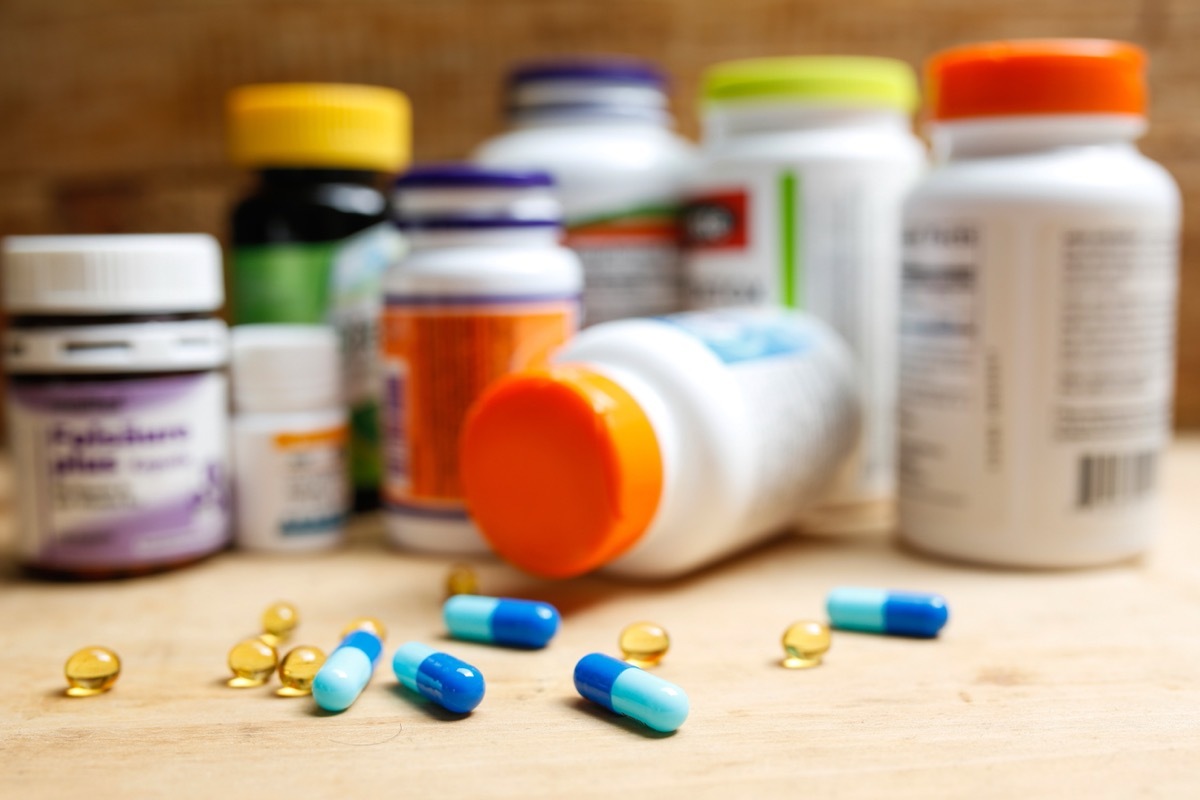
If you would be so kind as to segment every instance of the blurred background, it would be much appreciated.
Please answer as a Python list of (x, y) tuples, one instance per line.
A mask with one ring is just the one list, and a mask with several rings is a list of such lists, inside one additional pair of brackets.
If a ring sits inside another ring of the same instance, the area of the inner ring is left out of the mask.
[(1177, 424), (1200, 427), (1200, 46), (1200, 2), (1192, 0), (584, 0), (0, 0), (0, 234), (206, 231), (225, 239), (228, 209), (245, 187), (246, 177), (226, 163), (222, 104), (229, 88), (264, 81), (349, 81), (396, 87), (413, 100), (417, 160), (458, 158), (501, 127), (501, 79), (513, 61), (533, 56), (579, 53), (630, 54), (658, 61), (671, 75), (674, 108), (682, 132), (695, 138), (699, 76), (706, 66), (719, 60), (762, 55), (849, 54), (896, 56), (918, 66), (932, 50), (966, 41), (1012, 37), (1079, 36), (1127, 39), (1145, 46), (1151, 55), (1152, 130), (1142, 143), (1144, 151), (1172, 171), (1184, 190), (1185, 220), (1179, 338)]

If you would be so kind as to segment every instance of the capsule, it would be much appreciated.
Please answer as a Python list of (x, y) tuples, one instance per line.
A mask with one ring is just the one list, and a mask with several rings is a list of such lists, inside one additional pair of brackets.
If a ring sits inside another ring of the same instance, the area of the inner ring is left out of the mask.
[(353, 704), (369, 682), (383, 647), (382, 641), (374, 634), (365, 630), (357, 630), (348, 634), (328, 658), (312, 680), (312, 694), (318, 706), (325, 710), (334, 712), (343, 711)]
[(687, 718), (690, 705), (686, 693), (679, 687), (630, 664), (601, 653), (593, 653), (583, 657), (577, 664), (574, 673), (575, 686), (582, 697), (617, 713), (630, 717), (657, 731), (670, 732), (677, 730)]
[(393, 671), (402, 685), (454, 713), (465, 714), (478, 706), (484, 697), (485, 681), (478, 669), (449, 654), (437, 651), (421, 643), (413, 641), (404, 644), (398, 648), (393, 657)]
[(921, 638), (935, 638), (948, 620), (948, 608), (944, 597), (938, 594), (855, 587), (841, 587), (831, 590), (827, 597), (827, 610), (832, 626), (839, 629)]
[(446, 600), (443, 607), (444, 621), (451, 636), (458, 639), (490, 643), (512, 647), (535, 649), (545, 647), (558, 631), (561, 618), (556, 608), (544, 602), (473, 595), (456, 595)]

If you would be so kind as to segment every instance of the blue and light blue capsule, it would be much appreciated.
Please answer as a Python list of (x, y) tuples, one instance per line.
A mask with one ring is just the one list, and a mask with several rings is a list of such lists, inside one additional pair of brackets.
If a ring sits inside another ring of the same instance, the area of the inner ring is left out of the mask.
[(833, 627), (839, 629), (920, 638), (932, 638), (937, 636), (948, 620), (948, 608), (945, 598), (938, 594), (870, 588), (840, 587), (831, 590), (827, 596), (827, 612)]
[(453, 713), (465, 714), (478, 706), (484, 697), (485, 681), (479, 670), (455, 657), (414, 641), (403, 644), (396, 651), (393, 658), (393, 671), (402, 685)]
[(356, 630), (345, 637), (313, 678), (312, 694), (318, 706), (325, 710), (336, 712), (345, 710), (355, 702), (370, 680), (383, 647), (382, 641), (370, 631)]
[(593, 653), (583, 657), (577, 664), (574, 673), (574, 684), (582, 697), (619, 714), (630, 717), (657, 731), (670, 732), (677, 730), (687, 718), (691, 706), (686, 693), (679, 687), (630, 664), (604, 654)]
[(447, 599), (443, 607), (444, 621), (450, 635), (457, 639), (495, 644), (512, 647), (535, 649), (545, 647), (558, 631), (560, 623), (560, 614), (554, 606), (544, 602), (473, 595), (456, 595)]

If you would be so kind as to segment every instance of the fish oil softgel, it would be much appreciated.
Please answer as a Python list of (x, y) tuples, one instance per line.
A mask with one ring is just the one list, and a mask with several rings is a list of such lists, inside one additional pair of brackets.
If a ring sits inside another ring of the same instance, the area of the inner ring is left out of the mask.
[(261, 686), (267, 682), (278, 665), (278, 654), (274, 647), (259, 638), (242, 640), (232, 648), (228, 657), (228, 665), (233, 674), (226, 685), (235, 688), (249, 688)]
[(395, 652), (393, 660), (393, 670), (397, 678), (403, 686), (453, 713), (465, 714), (477, 707), (484, 697), (485, 689), (484, 678), (477, 668), (455, 657), (414, 641), (405, 643)]
[(88, 646), (74, 653), (67, 661), (64, 667), (64, 673), (68, 683), (67, 695), (73, 697), (86, 697), (102, 693), (110, 689), (115, 683), (120, 674), (121, 662), (116, 653), (108, 648), (100, 646)]
[(687, 718), (690, 706), (686, 693), (679, 687), (627, 663), (600, 653), (586, 655), (577, 663), (574, 674), (575, 687), (582, 697), (619, 714), (629, 717), (657, 731), (670, 732), (677, 730)]
[(313, 679), (326, 660), (326, 654), (321, 649), (311, 646), (303, 645), (294, 648), (287, 653), (279, 663), (278, 672), (282, 685), (276, 692), (279, 696), (296, 697), (311, 694)]
[(446, 593), (447, 597), (463, 594), (468, 595), (477, 595), (479, 590), (477, 575), (471, 567), (463, 564), (455, 564), (449, 570), (446, 580)]
[(624, 661), (637, 667), (646, 668), (658, 665), (669, 649), (670, 641), (667, 632), (659, 625), (649, 622), (637, 622), (628, 626), (621, 632), (618, 643)]
[(345, 626), (341, 633), (343, 640), (352, 633), (359, 630), (367, 631), (377, 637), (381, 642), (386, 641), (387, 635), (387, 628), (378, 618), (367, 616), (355, 618)]
[(288, 602), (281, 601), (271, 604), (264, 612), (262, 618), (262, 625), (263, 633), (261, 638), (269, 645), (275, 646), (287, 639), (300, 622), (298, 612), (294, 605)]
[(785, 631), (781, 640), (786, 655), (781, 665), (789, 669), (805, 669), (820, 665), (825, 654), (831, 646), (831, 635), (829, 626), (822, 622), (810, 620), (803, 620), (793, 623)]
[(854, 587), (840, 587), (831, 590), (827, 597), (827, 611), (833, 627), (838, 629), (917, 638), (935, 638), (948, 621), (948, 607), (944, 597), (930, 593)]

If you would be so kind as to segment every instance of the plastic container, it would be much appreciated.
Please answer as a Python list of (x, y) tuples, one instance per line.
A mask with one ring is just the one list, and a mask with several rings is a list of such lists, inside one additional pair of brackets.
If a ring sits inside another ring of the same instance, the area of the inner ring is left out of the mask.
[(14, 467), (18, 559), (32, 571), (64, 577), (97, 578), (126, 576), (184, 565), (222, 549), (229, 541), (227, 383), (222, 369), (227, 360), (227, 329), (214, 315), (223, 302), (220, 246), (205, 235), (11, 237), (4, 243), (4, 307), (10, 317), (5, 339), (9, 438)]
[(330, 324), (340, 332), (343, 350), (344, 394), (351, 411), (351, 470), (358, 508), (377, 506), (380, 476), (378, 419), (378, 368), (375, 360), (382, 274), (402, 254), (402, 239), (391, 223), (385, 191), (388, 177), (405, 166), (409, 157), (409, 105), (403, 94), (387, 88), (341, 84), (268, 84), (239, 87), (229, 97), (230, 152), (236, 164), (256, 171), (257, 185), (234, 209), (232, 219), (231, 316), (234, 323), (279, 323)]
[(937, 166), (907, 200), (901, 338), (900, 518), (902, 540), (928, 552), (985, 563), (1031, 567), (1074, 567), (1115, 561), (1144, 551), (1157, 526), (1157, 470), (1169, 434), (1180, 212), (1179, 191), (1165, 169), (1141, 155), (1133, 142), (1146, 130), (1145, 55), (1136, 46), (1093, 39), (994, 42), (943, 51), (929, 61), (930, 119)]
[(405, 230), (413, 250), (386, 275), (382, 356), (385, 385), (383, 413), (385, 461), (384, 499), (390, 540), (403, 547), (436, 552), (479, 552), (487, 549), (464, 511), (459, 473), (458, 437), (466, 410), (489, 383), (507, 373), (541, 364), (577, 329), (582, 278), (577, 256), (559, 244), (561, 212), (547, 174), (490, 170), (461, 164), (415, 169), (397, 181), (394, 199), (398, 224)]
[(517, 67), (510, 76), (507, 90), (510, 130), (484, 143), (473, 156), (479, 163), (496, 168), (548, 170), (556, 179), (566, 219), (567, 244), (581, 256), (585, 274), (584, 323), (588, 325), (620, 318), (655, 315), (682, 310), (677, 214), (684, 181), (695, 171), (694, 146), (673, 132), (662, 73), (654, 65), (633, 59), (596, 57), (534, 62)]
[(853, 361), (843, 342), (824, 324), (794, 311), (732, 310), (613, 322), (587, 330), (556, 355), (554, 367), (509, 377), (489, 389), (472, 410), (463, 433), (463, 479), (470, 512), (496, 553), (524, 570), (544, 577), (572, 577), (603, 567), (615, 574), (638, 578), (666, 578), (693, 570), (784, 530), (820, 497), (857, 441), (859, 412)]
[(882, 528), (893, 522), (896, 357), (895, 341), (902, 199), (924, 168), (924, 148), (910, 131), (910, 115), (917, 101), (914, 73), (904, 62), (880, 58), (822, 56), (734, 61), (713, 66), (704, 78), (704, 163), (691, 188), (685, 219), (686, 244), (685, 269), (689, 305), (694, 308), (773, 305), (804, 309), (832, 326), (849, 344), (859, 363), (865, 413), (864, 439), (855, 465), (822, 510), (808, 514), (806, 529), (812, 531)]
[(297, 551), (330, 548), (341, 542), (351, 502), (347, 467), (348, 413), (342, 399), (340, 348), (336, 330), (326, 326), (262, 324), (237, 326), (232, 331), (231, 367), (234, 405), (233, 434), (236, 521), (235, 542), (241, 548), (264, 551)]

